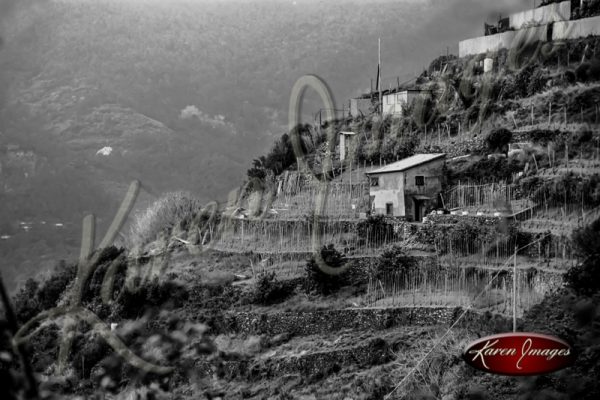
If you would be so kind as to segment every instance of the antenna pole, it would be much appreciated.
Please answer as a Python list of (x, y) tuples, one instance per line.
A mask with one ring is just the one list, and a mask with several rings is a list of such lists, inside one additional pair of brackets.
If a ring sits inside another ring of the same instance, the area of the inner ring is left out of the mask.
[(516, 280), (517, 274), (517, 247), (515, 246), (514, 262), (513, 267), (513, 308), (513, 332), (516, 332), (516, 325), (517, 327), (516, 318), (516, 290), (517, 278)]
[(378, 56), (379, 76), (379, 83), (378, 81), (379, 95), (380, 113), (382, 116), (383, 112), (382, 94), (382, 90), (381, 81), (382, 81), (381, 76), (381, 38), (379, 38), (378, 41)]

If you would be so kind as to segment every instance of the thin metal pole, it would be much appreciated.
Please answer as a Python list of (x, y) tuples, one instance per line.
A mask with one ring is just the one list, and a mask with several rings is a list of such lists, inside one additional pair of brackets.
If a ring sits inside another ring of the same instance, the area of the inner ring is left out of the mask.
[(381, 38), (379, 38), (378, 41), (378, 56), (379, 76), (379, 83), (378, 81), (379, 94), (380, 114), (383, 115), (382, 91), (382, 82), (381, 84), (382, 79), (381, 58)]
[(513, 272), (513, 295), (512, 293), (513, 301), (513, 332), (516, 332), (516, 324), (517, 326), (516, 319), (516, 295), (517, 273), (517, 246), (515, 245), (514, 261)]

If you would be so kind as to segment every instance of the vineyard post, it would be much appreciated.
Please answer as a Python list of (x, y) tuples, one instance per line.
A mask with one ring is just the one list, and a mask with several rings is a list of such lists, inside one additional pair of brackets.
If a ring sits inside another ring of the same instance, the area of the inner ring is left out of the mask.
[(531, 124), (533, 127), (534, 123), (534, 110), (533, 101), (531, 104)]
[(517, 272), (517, 246), (515, 245), (514, 261), (513, 268), (513, 294), (512, 298), (513, 302), (513, 332), (516, 332), (516, 294)]

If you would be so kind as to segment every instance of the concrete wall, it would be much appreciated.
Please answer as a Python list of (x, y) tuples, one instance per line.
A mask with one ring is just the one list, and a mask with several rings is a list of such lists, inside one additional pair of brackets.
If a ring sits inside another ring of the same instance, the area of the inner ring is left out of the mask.
[(557, 40), (573, 39), (584, 38), (591, 35), (594, 36), (600, 36), (600, 15), (595, 17), (580, 19), (581, 20), (559, 22), (554, 24), (552, 39)]
[(547, 42), (548, 25), (542, 26), (529, 28), (516, 31), (509, 31), (501, 33), (495, 35), (485, 36), (469, 39), (459, 42), (459, 57), (464, 57), (472, 55), (484, 54), (492, 52), (496, 52), (501, 49), (510, 49), (525, 41), (532, 43), (538, 41)]
[(517, 30), (522, 28), (527, 25), (534, 26), (530, 24), (534, 24), (535, 26), (544, 25), (552, 22), (565, 21), (569, 21), (571, 14), (571, 1), (565, 1), (563, 2), (550, 4), (546, 6), (517, 13), (510, 15), (509, 19), (511, 28)]
[(393, 203), (393, 215), (400, 217), (405, 216), (404, 192), (404, 172), (397, 172), (395, 173), (388, 173), (375, 175), (371, 175), (371, 177), (379, 179), (379, 186), (370, 186), (370, 195), (375, 197), (372, 206), (375, 214), (386, 215), (386, 203)]

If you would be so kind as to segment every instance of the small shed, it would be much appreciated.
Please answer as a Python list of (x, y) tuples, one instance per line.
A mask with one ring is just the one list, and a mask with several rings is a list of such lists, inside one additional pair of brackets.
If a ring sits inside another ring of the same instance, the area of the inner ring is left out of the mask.
[(351, 153), (355, 138), (356, 134), (355, 132), (345, 132), (343, 131), (339, 133), (340, 138), (339, 143), (339, 147), (340, 161), (343, 162), (350, 153)]
[(384, 167), (367, 172), (370, 183), (370, 190), (371, 210), (373, 214), (384, 215), (398, 217), (404, 217), (410, 220), (421, 221), (427, 210), (436, 206), (438, 194), (442, 191), (443, 175), (443, 167), (445, 163), (446, 154), (438, 153), (434, 154), (418, 154), (388, 165)]

